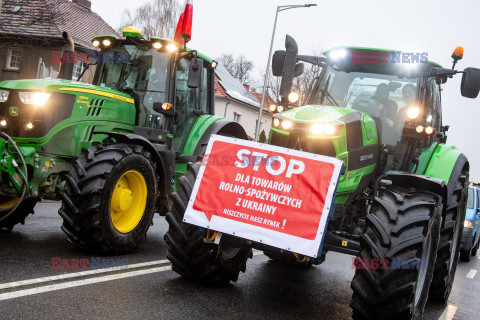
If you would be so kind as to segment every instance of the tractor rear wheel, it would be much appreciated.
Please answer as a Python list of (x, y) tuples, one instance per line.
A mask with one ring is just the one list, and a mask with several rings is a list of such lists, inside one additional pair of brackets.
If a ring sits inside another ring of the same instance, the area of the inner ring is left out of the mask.
[(355, 275), (351, 284), (353, 291), (351, 306), (353, 310), (353, 320), (372, 320), (421, 319), (428, 295), (433, 273), (440, 233), (442, 206), (441, 198), (434, 194), (413, 189), (408, 190), (394, 186), (380, 187), (379, 194), (375, 198), (368, 213), (366, 231), (361, 237), (361, 248), (360, 257), (355, 258)]
[(203, 241), (208, 238), (214, 238), (214, 233), (205, 229), (189, 224), (182, 222), (185, 212), (200, 166), (189, 164), (188, 169), (185, 175), (179, 178), (179, 186), (177, 192), (172, 195), (173, 205), (172, 211), (167, 214), (166, 218), (169, 225), (168, 231), (165, 235), (165, 240), (168, 246), (167, 257), (171, 262), (173, 271), (187, 278), (213, 285), (226, 285), (231, 281), (236, 282), (240, 271), (245, 272), (247, 259), (252, 257), (252, 252), (251, 248), (243, 247), (239, 248), (228, 245), (221, 240), (219, 244)]
[(67, 183), (62, 196), (62, 206), (59, 213), (63, 219), (62, 229), (67, 235), (70, 242), (89, 251), (105, 253), (118, 253), (127, 252), (135, 249), (139, 242), (144, 239), (153, 219), (158, 183), (154, 164), (150, 153), (140, 146), (135, 146), (115, 143), (104, 145), (94, 146), (83, 152), (66, 178)]
[(12, 213), (9, 213), (12, 208), (20, 201), (20, 197), (14, 197), (0, 196), (0, 229), (5, 228), (8, 230), (12, 230), (15, 225), (20, 223), (23, 224), (25, 223), (25, 218), (30, 214), (34, 213), (34, 208), (39, 199), (35, 198), (28, 198), (23, 201)]
[(477, 242), (477, 244), (473, 249), (471, 254), (472, 256), (476, 256), (477, 255), (477, 251), (478, 251), (480, 244), (480, 240), (478, 244)]
[(458, 261), (459, 251), (463, 229), (463, 222), (465, 218), (466, 208), (466, 199), (467, 191), (466, 182), (468, 185), (468, 172), (463, 172), (457, 180), (452, 196), (448, 201), (443, 227), (441, 231), (441, 237), (437, 254), (437, 259), (435, 267), (434, 276), (431, 286), (429, 299), (437, 302), (446, 303), (452, 289), (453, 283)]
[(464, 262), (469, 262), (471, 260), (472, 252), (472, 246), (470, 246), (469, 249), (464, 250), (460, 250), (460, 260)]

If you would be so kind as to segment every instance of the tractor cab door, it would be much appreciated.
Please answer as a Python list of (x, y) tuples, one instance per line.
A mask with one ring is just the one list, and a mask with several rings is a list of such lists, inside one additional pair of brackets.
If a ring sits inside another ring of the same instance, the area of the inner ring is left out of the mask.
[(210, 113), (211, 107), (211, 93), (209, 89), (211, 85), (209, 68), (203, 68), (200, 84), (197, 88), (191, 88), (187, 86), (190, 65), (190, 61), (186, 59), (182, 59), (176, 66), (175, 96), (175, 120), (172, 128), (173, 140), (173, 146), (176, 151), (181, 153), (196, 120), (201, 115)]

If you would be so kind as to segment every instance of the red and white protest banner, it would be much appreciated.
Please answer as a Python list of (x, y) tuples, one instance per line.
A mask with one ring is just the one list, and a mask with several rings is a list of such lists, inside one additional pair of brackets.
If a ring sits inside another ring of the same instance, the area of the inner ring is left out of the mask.
[(222, 136), (212, 135), (184, 217), (185, 222), (276, 247), (308, 256), (317, 257), (328, 219), (343, 162), (337, 159), (290, 149)]

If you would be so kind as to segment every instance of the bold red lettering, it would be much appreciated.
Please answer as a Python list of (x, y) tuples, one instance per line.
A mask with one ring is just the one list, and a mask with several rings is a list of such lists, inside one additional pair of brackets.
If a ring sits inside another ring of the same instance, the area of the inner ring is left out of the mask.
[(64, 267), (58, 263), (62, 260), (60, 257), (53, 257), (51, 258), (52, 266), (51, 264), (51, 269), (56, 269), (56, 270), (60, 269), (64, 269)]
[(366, 53), (363, 53), (361, 63), (370, 63), (370, 61), (368, 53), (364, 52)]
[(67, 259), (62, 259), (63, 269), (70, 269), (70, 267), (69, 260)]
[(388, 61), (389, 53), (387, 52), (379, 52), (379, 55), (382, 60), (381, 59), (381, 63), (387, 63)]
[(71, 269), (79, 269), (79, 259), (75, 258), (71, 260), (70, 270)]
[(90, 264), (90, 260), (88, 259), (80, 259), (81, 268), (79, 269), (88, 269), (88, 266), (86, 265)]
[(52, 59), (52, 63), (61, 63), (62, 57), (62, 52), (60, 51), (51, 51)]
[(378, 63), (379, 61), (379, 53), (377, 52), (375, 52), (370, 55), (371, 59), (371, 63)]
[(361, 55), (361, 51), (352, 51), (352, 63), (361, 63), (360, 57)]
[(362, 262), (362, 259), (358, 257), (352, 257), (352, 269), (365, 269), (365, 267)]

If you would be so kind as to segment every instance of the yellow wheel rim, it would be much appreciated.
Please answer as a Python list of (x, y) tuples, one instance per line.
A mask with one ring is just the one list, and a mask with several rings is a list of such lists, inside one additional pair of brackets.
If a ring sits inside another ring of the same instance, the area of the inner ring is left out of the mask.
[(20, 200), (20, 198), (19, 197), (1, 196), (0, 199), (0, 210), (8, 210), (14, 207)]
[(142, 174), (135, 170), (131, 170), (124, 173), (117, 182), (113, 191), (110, 203), (110, 213), (112, 222), (116, 230), (122, 233), (127, 233), (136, 228), (143, 216), (145, 210), (147, 198), (147, 186), (144, 178)]

